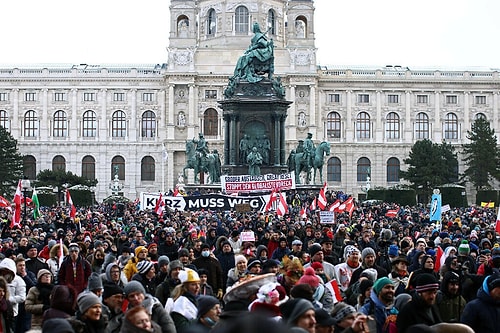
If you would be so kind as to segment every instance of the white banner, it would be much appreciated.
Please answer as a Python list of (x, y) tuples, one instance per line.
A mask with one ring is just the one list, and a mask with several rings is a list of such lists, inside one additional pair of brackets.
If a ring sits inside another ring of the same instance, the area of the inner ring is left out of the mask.
[(269, 174), (256, 176), (244, 175), (238, 175), (234, 176), (226, 175), (221, 176), (221, 187), (222, 191), (228, 194), (237, 193), (262, 192), (272, 191), (274, 189), (277, 191), (284, 191), (296, 188), (294, 172), (290, 173), (278, 174)]

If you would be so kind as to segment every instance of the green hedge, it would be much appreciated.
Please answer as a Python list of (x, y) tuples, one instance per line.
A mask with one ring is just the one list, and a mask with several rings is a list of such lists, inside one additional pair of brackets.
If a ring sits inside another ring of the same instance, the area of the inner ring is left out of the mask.
[(448, 204), (452, 207), (467, 207), (468, 205), (467, 200), (467, 196), (462, 194), (462, 192), (465, 192), (465, 188), (461, 187), (439, 187), (441, 195), (442, 201), (442, 205)]
[(368, 200), (374, 200), (372, 199), (382, 200), (386, 202), (396, 203), (400, 205), (408, 205), (412, 206), (416, 205), (416, 194), (415, 190), (411, 189), (407, 190), (395, 189), (378, 189), (374, 190), (368, 190)]
[(92, 206), (93, 204), (92, 196), (92, 192), (87, 190), (71, 190), (71, 197), (73, 202), (75, 206), (79, 207), (86, 206)]
[(497, 203), (499, 202), (498, 197), (498, 191), (494, 190), (481, 190), (477, 192), (476, 197), (476, 205), (480, 205), (482, 201), (483, 202), (490, 202), (490, 201), (495, 203), (495, 207), (497, 207)]

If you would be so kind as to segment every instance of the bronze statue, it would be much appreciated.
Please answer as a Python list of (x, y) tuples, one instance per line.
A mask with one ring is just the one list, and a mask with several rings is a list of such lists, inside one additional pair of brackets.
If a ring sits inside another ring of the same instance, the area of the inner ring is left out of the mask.
[(249, 166), (249, 175), (260, 175), (260, 165), (262, 165), (263, 160), (261, 154), (258, 152), (257, 147), (253, 147), (252, 150), (247, 157), (247, 162)]
[(250, 146), (250, 142), (249, 138), (247, 134), (243, 134), (245, 135), (241, 138), (239, 145), (239, 159), (241, 164), (245, 164), (247, 156), (251, 147)]

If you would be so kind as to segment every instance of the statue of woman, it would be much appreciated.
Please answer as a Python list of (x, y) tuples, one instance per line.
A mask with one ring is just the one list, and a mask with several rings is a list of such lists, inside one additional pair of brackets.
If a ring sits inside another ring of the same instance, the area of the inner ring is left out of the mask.
[(258, 151), (257, 147), (253, 147), (251, 152), (248, 154), (247, 158), (247, 162), (249, 166), (249, 175), (260, 175), (260, 165), (262, 165), (263, 160), (261, 155)]

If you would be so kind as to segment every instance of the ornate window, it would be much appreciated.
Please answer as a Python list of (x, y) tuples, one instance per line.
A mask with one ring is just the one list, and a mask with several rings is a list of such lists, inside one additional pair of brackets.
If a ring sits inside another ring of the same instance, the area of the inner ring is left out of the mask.
[(60, 171), (65, 172), (66, 170), (66, 161), (64, 157), (60, 155), (57, 155), (53, 158), (52, 163), (52, 171)]
[(36, 165), (36, 161), (35, 157), (30, 155), (27, 155), (23, 157), (23, 171), (24, 177), (28, 179), (35, 180), (36, 178), (37, 172)]
[(400, 170), (400, 162), (398, 158), (393, 157), (388, 159), (387, 164), (387, 182), (399, 182), (400, 180), (399, 174)]
[(119, 156), (115, 156), (112, 160), (111, 165), (111, 178), (113, 181), (114, 177), (116, 168), (118, 171), (118, 179), (121, 180), (125, 180), (125, 161), (123, 157)]
[(487, 119), (487, 118), (485, 114), (483, 113), (477, 113), (474, 118), (475, 120), (480, 119), (488, 120)]
[(10, 125), (9, 116), (6, 110), (0, 110), (0, 126), (4, 128), (6, 131), (10, 132)]
[(444, 125), (444, 138), (447, 140), (457, 140), (458, 138), (458, 120), (457, 116), (453, 113), (448, 113), (445, 118)]
[(235, 11), (235, 30), (236, 34), (247, 34), (249, 30), (249, 13), (247, 8), (243, 6), (238, 6)]
[(83, 114), (82, 123), (82, 136), (85, 137), (96, 137), (97, 133), (97, 119), (96, 114), (94, 111), (88, 110)]
[(117, 138), (122, 138), (126, 137), (126, 116), (124, 112), (122, 111), (115, 111), (112, 116), (112, 137)]
[(208, 11), (207, 20), (207, 35), (212, 36), (213, 36), (216, 34), (217, 28), (217, 19), (215, 10), (213, 8)]
[(387, 115), (386, 124), (386, 139), (399, 139), (400, 137), (400, 119), (398, 114), (394, 112), (392, 112)]
[(189, 33), (189, 24), (190, 24), (188, 16), (182, 15), (177, 18), (177, 36), (180, 37), (188, 37)]
[(429, 139), (429, 120), (428, 115), (422, 112), (417, 114), (416, 118), (415, 127), (415, 139), (420, 140), (425, 139)]
[(368, 113), (364, 112), (360, 112), (357, 117), (356, 122), (356, 128), (357, 138), (360, 139), (369, 139), (370, 137), (370, 117)]
[(86, 155), (82, 160), (82, 177), (89, 180), (93, 180), (96, 179), (95, 174), (95, 158), (89, 155)]
[(66, 137), (67, 135), (67, 121), (66, 112), (61, 110), (54, 112), (53, 121), (53, 137)]
[(327, 135), (329, 138), (333, 138), (338, 139), (341, 137), (341, 117), (339, 113), (337, 112), (330, 112), (327, 116)]
[(217, 136), (218, 134), (218, 115), (216, 110), (212, 108), (209, 108), (211, 109), (207, 109), (204, 113), (203, 132), (206, 136)]
[(142, 116), (142, 127), (141, 136), (144, 138), (154, 138), (156, 134), (156, 116), (154, 112), (152, 111), (145, 111)]
[(141, 163), (141, 180), (144, 181), (154, 181), (155, 179), (155, 160), (150, 156), (146, 156), (142, 158)]
[(340, 159), (336, 157), (331, 157), (333, 158), (328, 159), (327, 170), (327, 181), (334, 182), (340, 182), (341, 180), (341, 168), (342, 168)]
[(269, 34), (274, 35), (276, 35), (276, 15), (274, 10), (270, 9), (268, 12), (268, 18), (267, 22), (268, 26), (267, 29), (269, 29)]
[(38, 120), (36, 112), (32, 110), (25, 112), (24, 123), (24, 136), (27, 137), (36, 137), (38, 136), (39, 128)]
[(363, 157), (358, 160), (357, 165), (357, 181), (366, 181), (371, 172), (371, 163), (369, 159), (365, 157)]
[(294, 28), (295, 26), (295, 37), (298, 38), (306, 38), (307, 34), (307, 20), (304, 16), (300, 16), (295, 19)]

